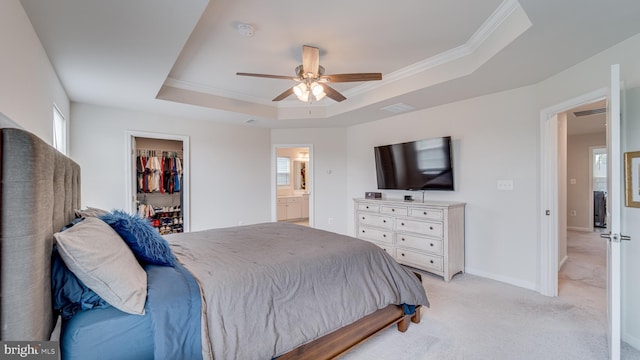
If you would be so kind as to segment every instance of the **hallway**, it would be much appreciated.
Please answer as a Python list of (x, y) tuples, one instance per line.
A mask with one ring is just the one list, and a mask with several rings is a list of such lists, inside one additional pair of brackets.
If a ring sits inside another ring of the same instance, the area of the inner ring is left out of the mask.
[[(601, 320), (602, 326), (606, 328), (606, 250), (607, 240), (600, 238), (601, 231), (605, 233), (606, 229), (599, 229), (593, 232), (567, 231), (568, 257), (558, 274), (559, 296), (565, 301), (573, 305), (580, 311), (584, 311)], [(622, 359), (628, 360), (633, 359), (640, 359), (640, 350), (634, 348), (622, 341)]]
[(606, 240), (600, 237), (600, 231), (589, 232), (567, 231), (567, 250), (568, 258), (560, 270), (558, 276), (559, 296), (574, 304), (581, 304), (581, 307), (587, 309), (602, 318), (604, 324), (606, 317)]

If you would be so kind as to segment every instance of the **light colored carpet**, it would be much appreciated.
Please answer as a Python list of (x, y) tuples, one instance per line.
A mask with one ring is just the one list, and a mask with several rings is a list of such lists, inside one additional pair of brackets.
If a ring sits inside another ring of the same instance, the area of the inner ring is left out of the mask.
[[(586, 232), (585, 239), (579, 233), (571, 232), (569, 242), (569, 260), (565, 263), (559, 276), (559, 297), (554, 298), (543, 296), (536, 292), (469, 274), (457, 275), (450, 283), (446, 283), (439, 277), (423, 273), (423, 282), (431, 303), (431, 308), (423, 309), (421, 324), (412, 324), (404, 335), (392, 327), (343, 356), (341, 360), (446, 359), (517, 359), (600, 360), (608, 358), (605, 315), (604, 264), (604, 242)], [(624, 359), (640, 359), (640, 352), (624, 343), (622, 353)]]

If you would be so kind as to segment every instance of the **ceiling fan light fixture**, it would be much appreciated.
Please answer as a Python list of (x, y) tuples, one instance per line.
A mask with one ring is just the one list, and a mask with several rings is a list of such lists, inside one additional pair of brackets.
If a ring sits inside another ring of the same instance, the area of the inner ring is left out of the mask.
[(322, 94), (324, 93), (324, 88), (319, 83), (315, 82), (314, 81), (311, 85), (311, 91), (314, 96), (317, 97)]
[(300, 84), (289, 88), (274, 98), (272, 101), (281, 101), (293, 94), (301, 101), (311, 103), (312, 99), (319, 101), (325, 97), (328, 97), (336, 102), (340, 102), (347, 99), (335, 89), (326, 83), (353, 82), (378, 80), (382, 79), (382, 73), (355, 73), (324, 75), (325, 71), (324, 67), (319, 64), (319, 49), (313, 46), (303, 45), (302, 58), (302, 64), (295, 68), (296, 77), (292, 77), (279, 75), (237, 72), (236, 75), (266, 78), (294, 80)]
[(306, 83), (301, 83), (293, 87), (293, 91), (299, 100), (304, 102), (308, 102), (310, 92), (308, 87)]
[(326, 95), (323, 91), (320, 95), (316, 95), (315, 97), (316, 101), (319, 101), (323, 99)]

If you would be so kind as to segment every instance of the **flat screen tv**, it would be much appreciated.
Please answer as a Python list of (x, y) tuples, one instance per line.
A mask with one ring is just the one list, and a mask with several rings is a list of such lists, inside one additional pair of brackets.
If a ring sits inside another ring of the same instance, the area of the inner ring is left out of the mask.
[(451, 142), (451, 137), (442, 137), (374, 147), (378, 189), (413, 190), (454, 190), (454, 181)]

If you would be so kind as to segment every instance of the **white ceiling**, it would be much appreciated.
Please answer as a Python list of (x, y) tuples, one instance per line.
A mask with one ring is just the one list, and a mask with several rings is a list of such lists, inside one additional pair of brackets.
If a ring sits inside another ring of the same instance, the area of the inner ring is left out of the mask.
[[(308, 127), (345, 126), (395, 115), (381, 108), (400, 103), (420, 109), (538, 82), (640, 32), (640, 1), (634, 0), (404, 0), (371, 2), (367, 0), (309, 2), (305, 1), (223, 0), (20, 0), (71, 100), (79, 102), (242, 124), (251, 118), (253, 126), (278, 127)], [(271, 99), (296, 83), (288, 80), (241, 77), (235, 72), (247, 72), (294, 76), (294, 68), (301, 63), (301, 49), (304, 44), (320, 47), (320, 62), (327, 74), (361, 72), (382, 72), (382, 81), (331, 84), (348, 98), (339, 104), (328, 98), (312, 104), (297, 101), (294, 96), (275, 104)], [(239, 23), (251, 24), (256, 30), (252, 37), (244, 37), (236, 30)]]

